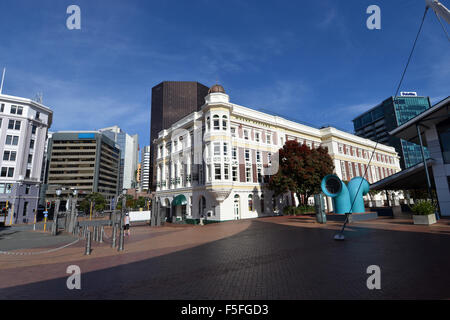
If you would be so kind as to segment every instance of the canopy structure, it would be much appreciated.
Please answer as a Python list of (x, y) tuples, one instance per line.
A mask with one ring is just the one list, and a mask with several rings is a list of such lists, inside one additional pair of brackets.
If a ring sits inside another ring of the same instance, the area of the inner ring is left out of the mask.
[(185, 196), (181, 194), (181, 195), (176, 196), (173, 201), (172, 204), (172, 206), (187, 205), (187, 200)]
[[(404, 190), (419, 189), (423, 189), (427, 188), (426, 174), (423, 162), (421, 162), (409, 168), (390, 176), (371, 185), (370, 186), (370, 190)], [(429, 170), (430, 170), (434, 162), (432, 159), (428, 159), (427, 163)], [(435, 185), (434, 180), (431, 174), (431, 182), (433, 187)]]

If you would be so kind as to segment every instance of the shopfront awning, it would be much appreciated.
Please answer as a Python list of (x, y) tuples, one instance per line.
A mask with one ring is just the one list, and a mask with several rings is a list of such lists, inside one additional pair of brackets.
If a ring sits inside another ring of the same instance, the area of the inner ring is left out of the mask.
[(181, 195), (176, 196), (173, 201), (172, 204), (173, 206), (186, 205), (187, 205), (187, 200), (185, 196), (181, 194)]

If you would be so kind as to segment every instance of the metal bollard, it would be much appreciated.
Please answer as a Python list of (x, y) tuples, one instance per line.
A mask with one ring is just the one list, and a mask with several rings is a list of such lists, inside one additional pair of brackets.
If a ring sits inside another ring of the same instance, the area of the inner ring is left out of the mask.
[(118, 251), (123, 251), (124, 249), (124, 228), (121, 228), (120, 231), (120, 235), (119, 242)]
[(85, 251), (85, 255), (90, 255), (91, 253), (91, 241), (92, 235), (90, 230), (88, 230), (87, 233), (86, 246)]
[(99, 241), (101, 243), (103, 243), (104, 226), (101, 226), (100, 232), (100, 236)]
[(56, 214), (55, 217), (54, 217), (52, 226), (51, 231), (52, 236), (56, 236), (57, 235), (58, 225), (58, 217)]
[(110, 247), (115, 248), (116, 246), (116, 225), (114, 222), (112, 230), (112, 246)]
[(98, 230), (97, 226), (94, 226), (93, 229), (93, 235), (94, 233), (93, 239), (96, 243), (97, 241)]

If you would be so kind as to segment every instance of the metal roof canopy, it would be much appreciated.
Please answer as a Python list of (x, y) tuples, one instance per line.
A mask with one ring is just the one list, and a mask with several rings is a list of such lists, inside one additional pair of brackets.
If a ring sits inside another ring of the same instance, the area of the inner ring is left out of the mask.
[(187, 205), (187, 201), (186, 197), (182, 194), (181, 194), (177, 196), (173, 199), (172, 206)]
[[(397, 190), (420, 189), (427, 189), (427, 183), (424, 165), (422, 162), (388, 177), (375, 183), (370, 186), (370, 190)], [(427, 165), (430, 170), (435, 160), (427, 159)], [(431, 182), (433, 186), (435, 185), (433, 175), (430, 175)]]
[(427, 147), (427, 142), (424, 133), (427, 128), (431, 128), (433, 124), (436, 124), (444, 120), (449, 117), (450, 113), (449, 106), (450, 108), (450, 96), (436, 104), (422, 113), (400, 126), (393, 130), (389, 132), (390, 135), (418, 144), (420, 144), (417, 130), (416, 126), (419, 125), (420, 131), (423, 138), (423, 145)]

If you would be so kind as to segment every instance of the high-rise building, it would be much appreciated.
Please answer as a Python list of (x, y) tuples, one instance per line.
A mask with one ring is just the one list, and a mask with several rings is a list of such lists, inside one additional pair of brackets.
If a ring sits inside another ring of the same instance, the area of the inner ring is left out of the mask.
[(55, 191), (58, 187), (63, 189), (61, 196), (62, 200), (66, 200), (72, 188), (77, 189), (81, 198), (93, 192), (101, 193), (108, 201), (117, 195), (119, 191), (118, 184), (119, 174), (120, 152), (119, 146), (112, 140), (105, 135), (97, 131), (66, 131), (53, 133), (52, 137), (49, 141), (48, 151), (49, 157), (48, 180), (48, 188), (46, 194), (47, 201), (56, 199)]
[(47, 107), (33, 100), (8, 95), (0, 94), (0, 169), (0, 213), (3, 208), (8, 208), (8, 217), (1, 217), (6, 224), (24, 223), (32, 222), (37, 211), (40, 188), (44, 152), (48, 129), (52, 123), (53, 112)]
[(142, 148), (141, 155), (141, 190), (148, 191), (150, 186), (149, 187), (150, 177), (150, 154), (151, 150), (150, 146), (145, 146)]
[(125, 189), (136, 188), (137, 183), (136, 178), (137, 165), (139, 160), (138, 145), (138, 134), (132, 136), (123, 131), (122, 129), (117, 126), (107, 127), (108, 128), (99, 129), (99, 131), (114, 141), (118, 144), (121, 151), (120, 167), (119, 178), (119, 190)]
[(409, 95), (395, 97), (390, 97), (377, 106), (365, 112), (353, 120), (355, 134), (359, 136), (391, 146), (395, 147), (401, 158), (400, 166), (404, 169), (410, 167), (422, 161), (421, 151), (420, 146), (415, 144), (389, 135), (388, 132), (396, 128), (431, 107), (429, 97), (420, 97), (412, 93), (408, 93)]
[(160, 131), (171, 126), (174, 123), (189, 114), (200, 109), (205, 102), (204, 98), (208, 93), (209, 88), (197, 82), (179, 81), (164, 81), (152, 88), (151, 117), (150, 140), (151, 153), (150, 162), (150, 188), (154, 187), (156, 176), (153, 169), (154, 163), (154, 155), (155, 151), (153, 145), (153, 140), (157, 138)]

